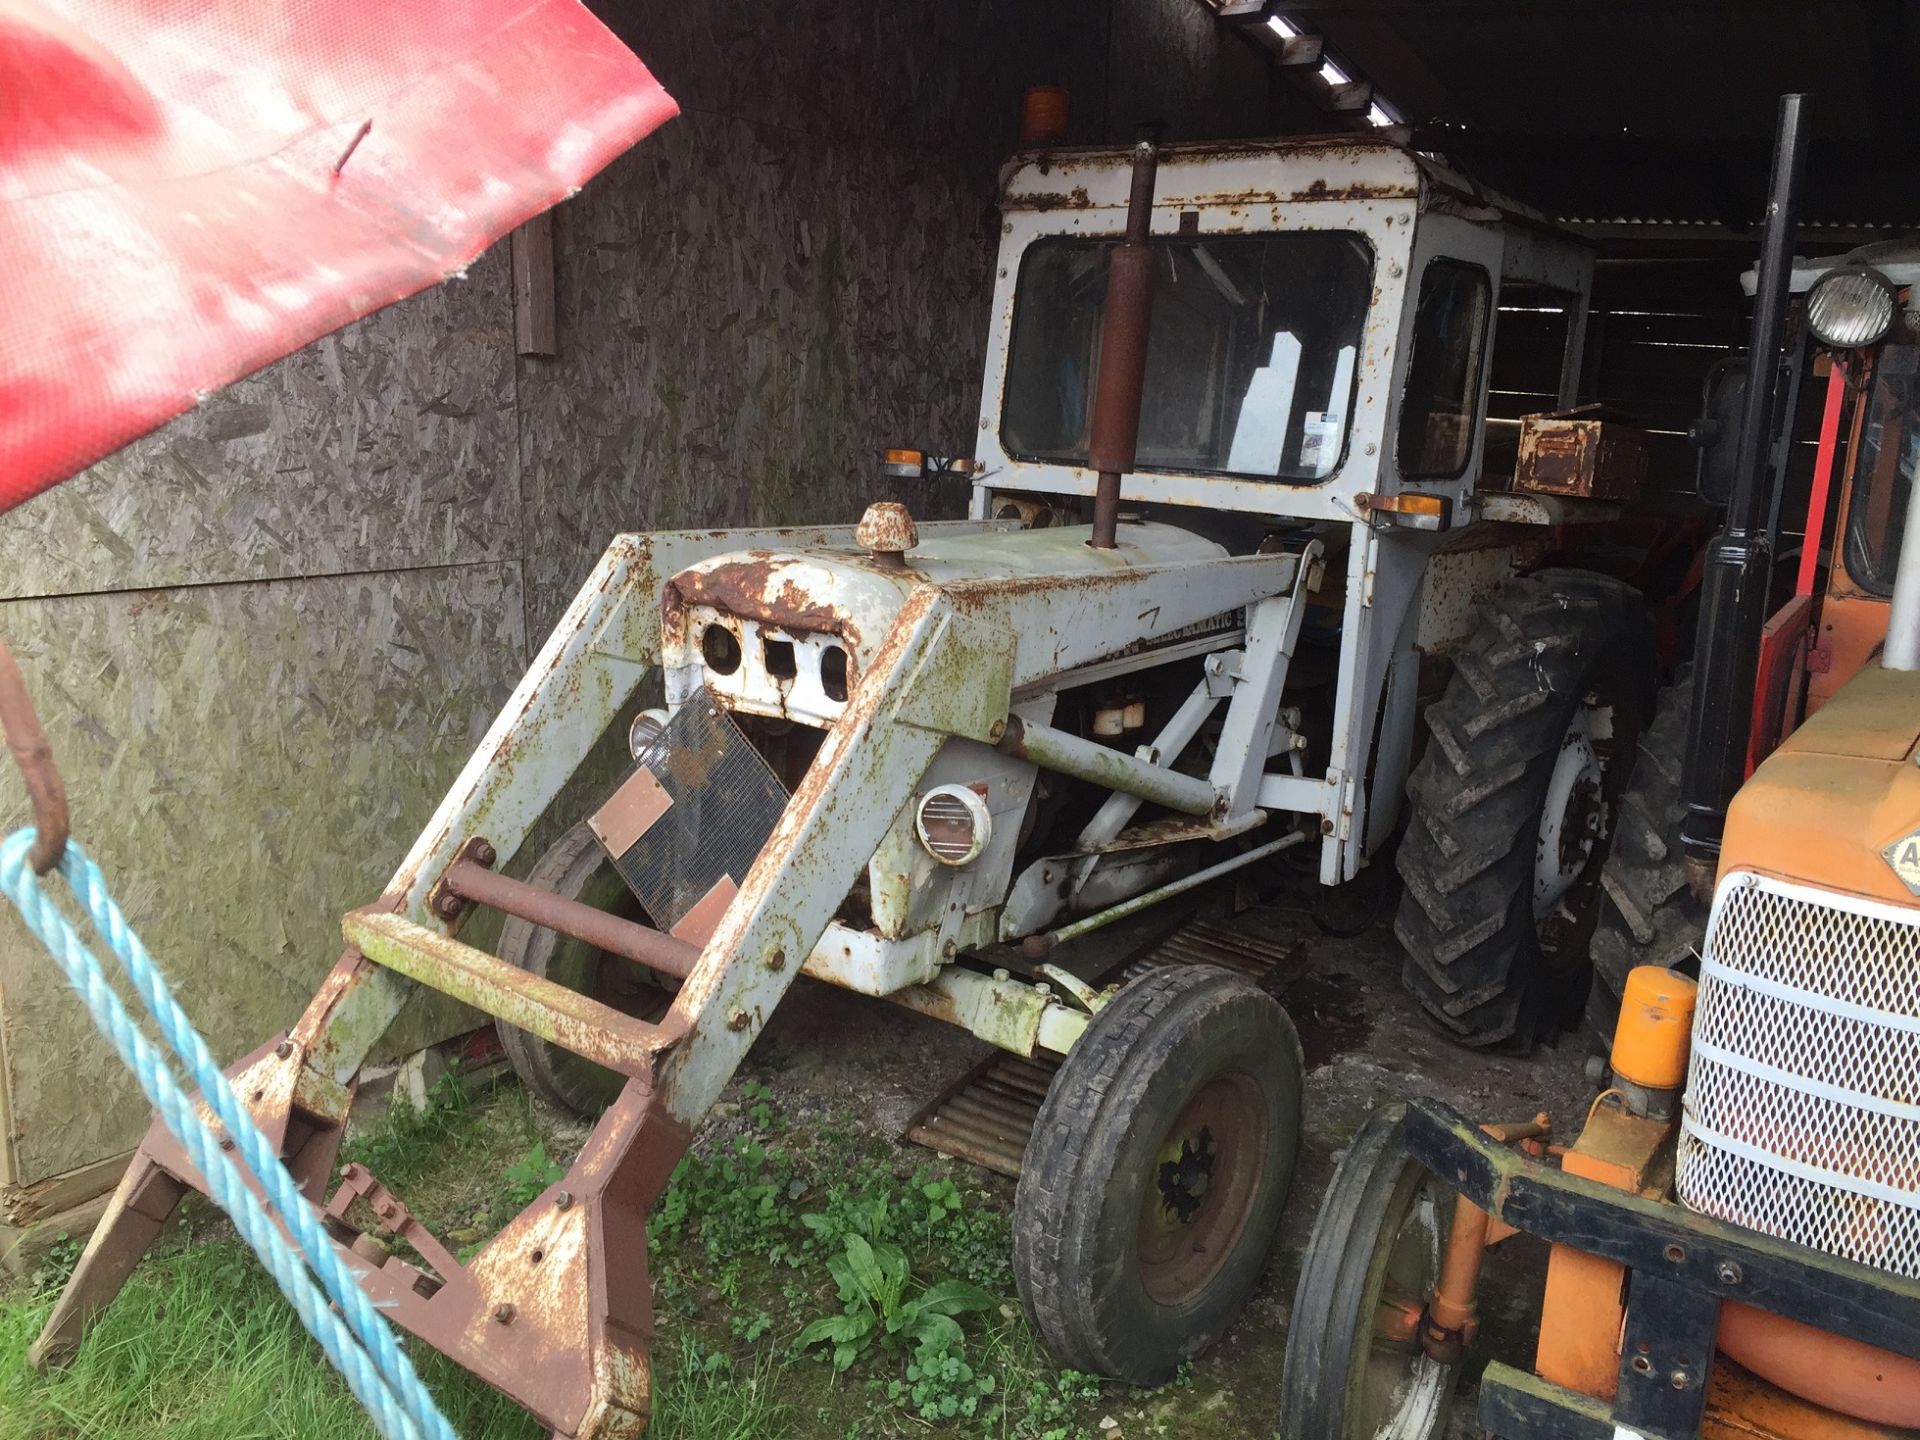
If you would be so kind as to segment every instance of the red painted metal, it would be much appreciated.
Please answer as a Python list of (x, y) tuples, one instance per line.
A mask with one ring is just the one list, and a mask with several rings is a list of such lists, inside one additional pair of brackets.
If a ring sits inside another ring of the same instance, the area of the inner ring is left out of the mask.
[(281, 5), (182, 5), (169, 0), (29, 0), (0, 6), (0, 347), (0, 510), (9, 508), (192, 406), (200, 397), (335, 328), (460, 271), (497, 237), (565, 196), (678, 108), (640, 62), (575, 0), (293, 0)]
[(1836, 461), (1840, 423), (1849, 384), (1843, 365), (1837, 361), (1832, 364), (1819, 433), (1805, 533), (1795, 593), (1803, 597), (1814, 594)]

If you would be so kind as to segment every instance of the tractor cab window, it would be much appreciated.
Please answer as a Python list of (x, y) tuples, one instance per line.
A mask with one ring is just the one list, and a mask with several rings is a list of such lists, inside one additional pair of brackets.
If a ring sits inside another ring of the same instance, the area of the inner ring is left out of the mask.
[[(1298, 232), (1255, 236), (1161, 237), (1152, 241), (1157, 261), (1137, 457), (1140, 470), (1216, 474), (1308, 484), (1332, 474), (1343, 457), (1357, 382), (1357, 361), (1371, 289), (1372, 251), (1360, 237), (1342, 232)], [(1077, 466), (1087, 462), (1111, 241), (1061, 237), (1036, 242), (1023, 257), (1016, 298), (1000, 435), (1009, 455)]]
[(1845, 566), (1854, 581), (1872, 594), (1891, 595), (1907, 516), (1920, 466), (1920, 348), (1911, 332), (1897, 325), (1877, 356), (1859, 441), (1845, 545)]
[(1397, 442), (1399, 474), (1408, 479), (1454, 479), (1464, 472), (1472, 453), (1479, 384), (1491, 305), (1491, 284), (1485, 269), (1454, 260), (1436, 259), (1427, 266), (1420, 287)]

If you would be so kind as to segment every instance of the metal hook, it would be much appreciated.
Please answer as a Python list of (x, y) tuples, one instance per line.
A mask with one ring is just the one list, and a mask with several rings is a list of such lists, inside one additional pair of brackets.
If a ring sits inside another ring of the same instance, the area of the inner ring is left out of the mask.
[(28, 858), (36, 874), (45, 875), (57, 866), (64, 856), (69, 836), (69, 810), (64, 784), (54, 762), (53, 755), (17, 664), (9, 649), (0, 641), (0, 730), (23, 776), (31, 800), (36, 837)]

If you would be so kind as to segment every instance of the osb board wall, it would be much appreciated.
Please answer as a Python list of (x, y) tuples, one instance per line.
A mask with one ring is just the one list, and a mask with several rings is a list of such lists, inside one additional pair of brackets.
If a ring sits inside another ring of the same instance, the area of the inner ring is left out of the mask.
[[(1190, 0), (787, 0), (596, 6), (679, 98), (685, 111), (556, 212), (560, 356), (515, 361), (504, 246), (465, 276), (362, 322), (213, 397), (200, 410), (0, 521), (0, 629), (20, 653), (72, 790), (77, 828), (223, 1058), (242, 1053), (291, 1022), (338, 951), (338, 915), (376, 892), (612, 532), (623, 529), (852, 518), (869, 498), (905, 498), (922, 515), (958, 513), (963, 491), (878, 484), (876, 450), (900, 441), (963, 454), (971, 447), (998, 217), (992, 206), (1027, 84), (1062, 82), (1074, 91), (1074, 140), (1130, 139), (1141, 120), (1163, 119), (1171, 136), (1244, 135), (1283, 128), (1270, 73)], [(122, 1150), (139, 1138), (144, 1106), (37, 948), (9, 916), (0, 924), (0, 1183), (28, 1184)], [(447, 1006), (410, 1017), (394, 1044), (424, 1043), (466, 1021)], [(604, 744), (574, 794), (590, 792), (618, 754)]]
[[(0, 615), (41, 709), (71, 792), (76, 833), (109, 875), (118, 901), (166, 968), (185, 1006), (223, 1057), (245, 1051), (291, 1023), (340, 948), (340, 912), (379, 893), (407, 833), (416, 827), (499, 703), (501, 676), (525, 650), (518, 566), (508, 563), (16, 601)], [(142, 1129), (146, 1109), (63, 982), (9, 913), (0, 971), (14, 1175), (24, 1184), (123, 1149)]]

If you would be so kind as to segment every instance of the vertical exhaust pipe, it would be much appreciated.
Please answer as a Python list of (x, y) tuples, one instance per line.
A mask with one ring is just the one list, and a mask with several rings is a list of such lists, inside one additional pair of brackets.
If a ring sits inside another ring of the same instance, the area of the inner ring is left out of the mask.
[(1154, 142), (1143, 140), (1133, 150), (1132, 181), (1123, 242), (1110, 255), (1099, 370), (1089, 445), (1089, 463), (1098, 473), (1089, 545), (1110, 550), (1115, 547), (1122, 475), (1135, 467), (1155, 268), (1148, 242), (1159, 152)]
[(1707, 552), (1696, 654), (1695, 701), (1682, 771), (1682, 841), (1689, 878), (1698, 893), (1709, 893), (1718, 863), (1727, 808), (1743, 781), (1751, 729), (1759, 644), (1766, 617), (1775, 539), (1770, 526), (1778, 480), (1770, 463), (1775, 425), (1793, 421), (1775, 413), (1806, 137), (1803, 94), (1787, 94), (1781, 98), (1757, 285), (1740, 428), (1736, 436), (1732, 485), (1725, 522)]
[(1883, 668), (1898, 670), (1920, 670), (1920, 496), (1909, 495), (1907, 510), (1882, 659)]

